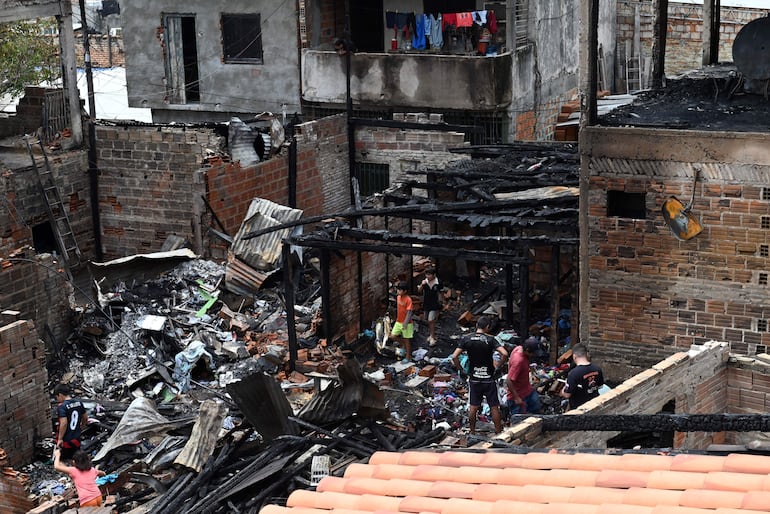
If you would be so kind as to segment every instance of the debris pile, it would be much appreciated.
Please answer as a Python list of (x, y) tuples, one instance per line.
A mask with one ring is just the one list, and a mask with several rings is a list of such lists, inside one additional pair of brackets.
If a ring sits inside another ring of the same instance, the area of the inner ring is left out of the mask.
[[(394, 451), (428, 446), (465, 447), (493, 434), (488, 408), (482, 408), (475, 438), (467, 434), (467, 388), (448, 358), (462, 333), (471, 329), (475, 317), (493, 307), (502, 289), (495, 285), (491, 294), (472, 290), (465, 285), (446, 285), (439, 343), (432, 348), (420, 340), (409, 363), (376, 353), (375, 332), (362, 334), (357, 342), (339, 348), (317, 335), (321, 320), (317, 269), (308, 258), (294, 308), (299, 345), (297, 369), (291, 371), (284, 297), (266, 282), (252, 295), (232, 294), (224, 288), (225, 266), (173, 252), (153, 259), (151, 273), (146, 262), (140, 263), (146, 277), (130, 267), (138, 264), (127, 259), (113, 269), (102, 269), (96, 282), (99, 301), (81, 313), (80, 325), (52, 362), (50, 379), (70, 384), (89, 409), (89, 424), (83, 435), (83, 447), (113, 480), (101, 486), (116, 512), (256, 512), (263, 504), (279, 502), (295, 489), (312, 487), (325, 475), (341, 474), (351, 462), (364, 462), (376, 450)], [(75, 501), (71, 486), (63, 492), (61, 477), (50, 469), (51, 439), (40, 442), (39, 461), (24, 470), (30, 475), (30, 490), (39, 505), (48, 499), (53, 505), (48, 512), (61, 512)], [(568, 365), (548, 367), (536, 362), (531, 369), (549, 413), (561, 412), (557, 386)], [(514, 330), (499, 333), (499, 341), (512, 349), (521, 340)], [(484, 268), (485, 281), (495, 281), (495, 269)], [(542, 322), (543, 341), (548, 340), (546, 322)], [(505, 394), (504, 377), (500, 379), (501, 394)]]

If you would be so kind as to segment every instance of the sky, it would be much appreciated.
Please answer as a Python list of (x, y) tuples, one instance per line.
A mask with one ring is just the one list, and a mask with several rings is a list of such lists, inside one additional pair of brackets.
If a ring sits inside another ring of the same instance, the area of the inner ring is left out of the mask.
[[(753, 8), (770, 9), (770, 0), (721, 0), (721, 7), (744, 7)], [(703, 0), (671, 0), (677, 3), (703, 4)]]
[[(94, 87), (94, 101), (97, 119), (110, 120), (130, 120), (151, 123), (152, 121), (150, 109), (140, 108), (132, 108), (128, 106), (125, 69), (120, 67), (112, 68), (94, 68), (92, 72)], [(84, 101), (86, 112), (89, 108), (87, 81), (84, 69), (78, 69), (77, 78), (80, 97)], [(15, 112), (18, 98), (2, 97), (0, 101), (0, 111), (10, 113)]]

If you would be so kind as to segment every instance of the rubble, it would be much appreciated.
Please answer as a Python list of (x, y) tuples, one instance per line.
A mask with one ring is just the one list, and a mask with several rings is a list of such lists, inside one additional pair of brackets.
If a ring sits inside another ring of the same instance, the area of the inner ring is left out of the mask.
[[(471, 445), (494, 434), (488, 408), (481, 410), (475, 438), (466, 434), (467, 389), (448, 359), (459, 336), (471, 328), (477, 316), (495, 309), (503, 290), (495, 281), (501, 270), (486, 267), (477, 289), (459, 281), (444, 287), (444, 311), (437, 329), (439, 344), (432, 348), (419, 338), (409, 364), (395, 361), (388, 345), (377, 345), (375, 329), (360, 334), (358, 340), (338, 347), (315, 333), (321, 322), (318, 273), (310, 255), (302, 275), (307, 280), (296, 299), (294, 313), (300, 347), (296, 363), (289, 358), (286, 313), (281, 293), (265, 285), (246, 295), (239, 284), (237, 294), (227, 290), (226, 266), (173, 251), (147, 258), (155, 275), (145, 270), (141, 281), (130, 276), (139, 259), (125, 259), (100, 268), (95, 284), (99, 300), (81, 311), (78, 326), (51, 364), (50, 379), (69, 383), (89, 409), (89, 424), (83, 435), (83, 447), (115, 481), (101, 486), (110, 498), (112, 511), (133, 513), (254, 511), (295, 489), (312, 487), (325, 474), (341, 473), (350, 462), (365, 462), (373, 452), (432, 446), (451, 448)], [(51, 439), (42, 440), (39, 449), (39, 461), (28, 467), (30, 496), (38, 506), (51, 502), (42, 512), (61, 513), (75, 502), (69, 483), (50, 468)], [(532, 371), (549, 414), (562, 412), (557, 386), (568, 365), (548, 367), (536, 363)], [(521, 341), (514, 330), (500, 332), (498, 339), (510, 349)], [(547, 342), (550, 322), (533, 325)], [(419, 274), (431, 262), (417, 259), (414, 272)]]

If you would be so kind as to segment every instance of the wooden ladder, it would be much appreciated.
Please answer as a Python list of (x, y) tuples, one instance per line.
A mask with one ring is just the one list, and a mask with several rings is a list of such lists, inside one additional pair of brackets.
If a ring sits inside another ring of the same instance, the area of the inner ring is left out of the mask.
[(44, 169), (40, 168), (37, 164), (30, 141), (28, 136), (24, 136), (25, 142), (35, 171), (37, 175), (40, 189), (45, 204), (56, 242), (68, 271), (80, 264), (82, 256), (75, 237), (64, 205), (61, 198), (42, 139), (37, 141), (40, 146), (44, 160)]

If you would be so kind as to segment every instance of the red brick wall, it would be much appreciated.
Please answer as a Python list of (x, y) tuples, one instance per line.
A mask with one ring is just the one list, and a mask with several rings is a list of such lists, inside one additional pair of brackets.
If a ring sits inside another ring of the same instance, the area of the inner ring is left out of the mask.
[(50, 437), (52, 433), (51, 416), (51, 407), (47, 387), (48, 376), (45, 364), (45, 352), (33, 323), (23, 320), (0, 327), (0, 394), (0, 414), (2, 418), (0, 425), (0, 445), (8, 455), (9, 462), (13, 467), (31, 462), (34, 452), (34, 444), (38, 438)]
[[(92, 67), (96, 68), (121, 67), (125, 66), (125, 56), (122, 37), (113, 37), (106, 35), (93, 35), (89, 37), (89, 48), (91, 59)], [(75, 43), (75, 52), (78, 66), (84, 66), (84, 53), (82, 36), (77, 33)]]
[[(749, 150), (766, 146), (766, 137), (759, 135), (635, 129), (591, 129), (581, 133), (581, 152), (590, 149), (591, 155), (582, 172), (590, 169), (588, 189), (580, 193), (588, 230), (581, 235), (588, 259), (580, 265), (589, 285), (581, 298), (581, 342), (589, 337), (593, 355), (611, 363), (611, 370), (622, 378), (674, 352), (712, 339), (729, 342), (734, 353), (751, 355), (766, 352), (770, 339), (770, 304), (767, 300), (770, 246), (770, 195), (764, 177), (770, 165), (763, 152)], [(672, 195), (687, 204), (692, 194), (695, 169), (702, 169), (702, 177), (696, 184), (692, 211), (702, 220), (703, 232), (689, 241), (679, 241), (670, 232), (661, 215), (662, 204)], [(607, 214), (607, 195), (609, 190), (645, 194), (644, 220)]]
[[(345, 18), (344, 3), (337, 0), (304, 0), (308, 7), (306, 11), (312, 16), (318, 16), (319, 42), (323, 45), (331, 45), (336, 38), (343, 36), (345, 27)], [(308, 28), (312, 27), (315, 21), (308, 17), (307, 26)], [(316, 11), (309, 8), (311, 2), (317, 6)]]
[(564, 140), (563, 136), (556, 138), (556, 126), (559, 115), (563, 111), (563, 106), (574, 103), (578, 91), (574, 89), (540, 103), (535, 110), (519, 112), (515, 114), (515, 130), (514, 139), (520, 141), (535, 140), (539, 141), (559, 139)]
[(59, 264), (48, 253), (37, 257), (32, 249), (25, 251), (17, 251), (9, 256), (24, 259), (23, 261), (5, 260), (0, 269), (0, 309), (12, 309), (21, 313), (21, 318), (32, 320), (42, 330), (47, 323), (57, 340), (62, 341), (71, 334), (70, 317), (70, 309), (68, 296), (73, 290)]

